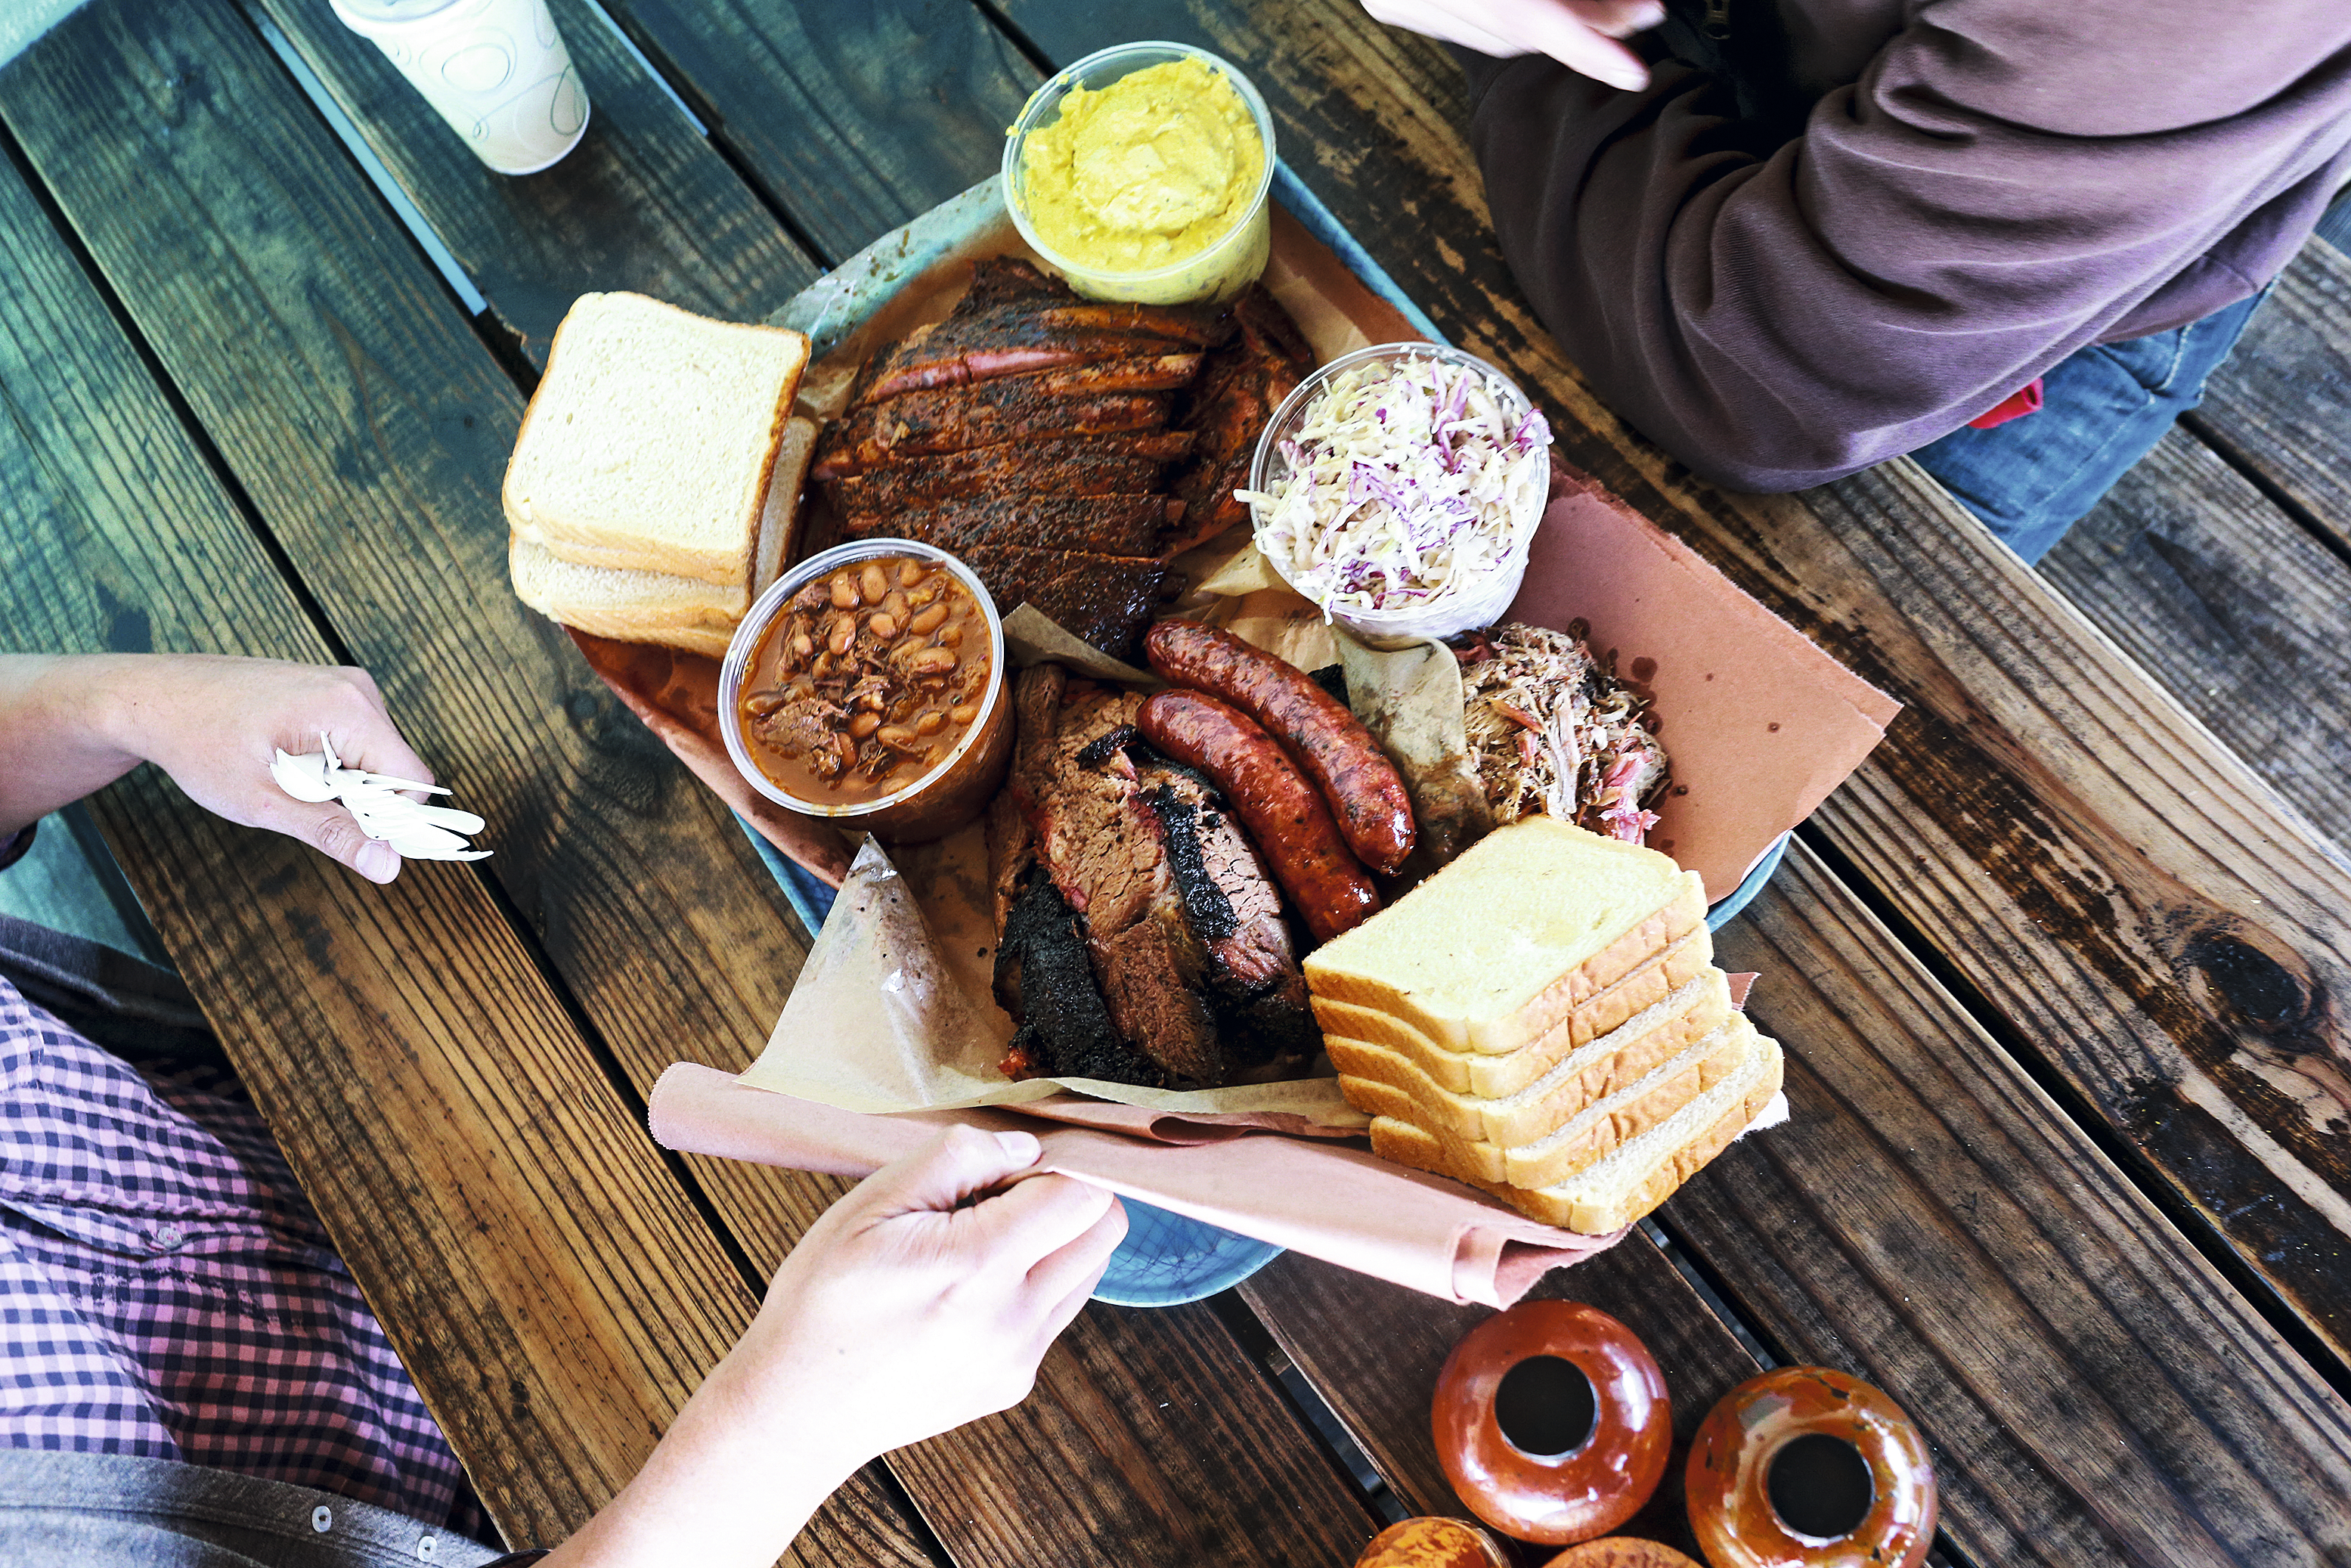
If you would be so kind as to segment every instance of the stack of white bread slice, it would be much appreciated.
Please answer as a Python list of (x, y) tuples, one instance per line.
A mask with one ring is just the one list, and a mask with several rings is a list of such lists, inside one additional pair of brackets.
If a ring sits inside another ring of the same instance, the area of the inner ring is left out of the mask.
[(797, 331), (713, 320), (636, 294), (583, 294), (558, 329), (545, 373), (526, 412), (501, 493), (510, 533), (510, 575), (518, 598), (555, 620), (601, 637), (665, 644), (720, 658), (748, 606), (775, 579), (788, 553), (818, 426), (790, 412), (810, 353), (809, 339)]
[(1585, 1234), (1605, 1234), (1640, 1218), (1759, 1118), (1782, 1086), (1782, 1051), (1733, 1008), (1724, 975), (1714, 966), (1701, 881), (1665, 855), (1537, 815), (1494, 831), (1391, 907), (1315, 951), (1304, 963), (1316, 1016), (1348, 1102), (1372, 1116), (1372, 1145), (1384, 1157), (1480, 1186), (1535, 1219)]

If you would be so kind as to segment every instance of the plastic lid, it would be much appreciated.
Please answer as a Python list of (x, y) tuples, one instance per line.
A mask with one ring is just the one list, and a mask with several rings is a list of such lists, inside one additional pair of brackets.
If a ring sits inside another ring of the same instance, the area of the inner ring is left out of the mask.
[(455, 4), (457, 0), (337, 0), (338, 7), (363, 20), (383, 23), (404, 23), (423, 19)]

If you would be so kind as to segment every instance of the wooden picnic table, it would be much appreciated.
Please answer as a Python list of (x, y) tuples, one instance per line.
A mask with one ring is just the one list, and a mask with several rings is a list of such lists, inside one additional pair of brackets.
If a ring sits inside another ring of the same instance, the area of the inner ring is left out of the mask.
[[(514, 1542), (552, 1542), (613, 1493), (749, 1317), (763, 1280), (842, 1182), (664, 1153), (644, 1133), (643, 1095), (671, 1061), (747, 1062), (780, 1009), (810, 941), (740, 829), (507, 588), (497, 482), (555, 324), (581, 290), (632, 287), (716, 315), (758, 320), (839, 259), (993, 170), (1003, 127), (1051, 66), (1123, 37), (1189, 38), (1234, 59), (1266, 93), (1288, 162), (1444, 330), (1539, 393), (1567, 455), (1906, 706), (1879, 749), (1804, 827), (1771, 887), (1719, 936), (1725, 967), (1761, 971), (1750, 1010), (1787, 1048), (1793, 1124), (1733, 1148), (1618, 1248), (1541, 1286), (1623, 1317), (1664, 1364), (1683, 1438), (1719, 1394), (1768, 1361), (1833, 1364), (1886, 1387), (1931, 1435), (1949, 1563), (2351, 1563), (2351, 742), (2350, 266), (2314, 241), (2208, 400), (2036, 574), (1903, 461), (1791, 497), (1708, 488), (1607, 413), (1529, 312), (1496, 253), (1450, 60), (1341, 0), (1150, 0), (1113, 8), (1055, 0), (554, 0), (595, 116), (579, 151), (528, 180), (486, 173), (374, 50), (311, 0), (91, 0), (0, 75), (0, 639), (9, 650), (196, 650), (362, 664), (499, 852), (478, 867), (421, 864), (378, 890), (287, 841), (215, 822), (148, 772), (97, 803), (109, 840), (498, 1523)], [(1479, 1315), (1290, 1255), (1217, 1300), (1157, 1311), (1091, 1306), (1052, 1352), (1021, 1407), (877, 1461), (833, 1498), (793, 1550), (809, 1565), (1347, 1564), (1385, 1516), (1460, 1511), (1437, 1468), (1426, 1413), (1437, 1365)], [(1671, 1480), (1639, 1528), (1687, 1544)]]

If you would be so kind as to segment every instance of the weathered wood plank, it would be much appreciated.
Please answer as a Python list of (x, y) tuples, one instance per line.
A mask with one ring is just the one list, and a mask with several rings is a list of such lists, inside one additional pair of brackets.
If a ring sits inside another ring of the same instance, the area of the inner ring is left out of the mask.
[[(211, 819), (151, 769), (117, 785), (98, 802), (110, 841), (405, 1362), (510, 1540), (556, 1540), (626, 1480), (685, 1396), (749, 1319), (754, 1299), (601, 1071), (479, 879), (458, 866), (415, 864), (387, 890), (363, 883), (288, 841)], [(330, 663), (328, 649), (11, 163), (0, 159), (0, 644), (12, 652), (216, 652)], [(882, 1481), (861, 1474), (821, 1511), (794, 1552), (799, 1563), (928, 1568), (929, 1559)]]
[[(497, 859), (483, 863), (527, 916), (639, 1094), (679, 1055), (737, 1067), (763, 1038), (804, 955), (772, 883), (724, 810), (611, 700), (558, 631), (521, 609), (507, 593), (496, 487), (520, 411), (519, 396), (242, 22), (215, 4), (148, 16), (100, 0), (0, 78), (0, 106), (338, 633), (378, 673), (414, 740), (491, 819)], [(1128, 1415), (1134, 1439), (1115, 1454), (1091, 1446), (1106, 1427), (1061, 1419), (1046, 1400), (893, 1457), (893, 1464), (960, 1561), (1180, 1563), (1157, 1511), (1171, 1497), (1217, 1539), (1247, 1543), (1266, 1563), (1338, 1556), (1362, 1538), (1365, 1517), (1272, 1387), (1203, 1307), (1191, 1309), (1201, 1354), (1179, 1368), (1199, 1405), (1214, 1397), (1253, 1434), (1216, 1468), (1189, 1464), (1176, 1400), (1145, 1398), (1091, 1312), (1052, 1354), (1047, 1385)], [(817, 1178), (697, 1160), (688, 1165), (754, 1261), (769, 1268), (840, 1187)], [(147, 199), (125, 205), (113, 193), (135, 178)], [(1062, 1484), (1029, 1495), (1040, 1469)]]
[[(1462, 130), (1459, 73), (1436, 47), (1379, 26), (1342, 0), (1315, 0), (1273, 14), (1200, 3), (1130, 7), (1115, 26), (1204, 41), (1244, 68), (1270, 100), (1301, 172), (1444, 329), (1541, 394), (1566, 455), (1684, 538), (1816, 642), (1909, 705), (1876, 753), (1818, 818), (1850, 862), (2095, 1110), (2140, 1149), (2179, 1198), (2342, 1356), (2351, 1349), (2351, 1145), (2339, 1135), (2351, 1027), (2332, 1000), (2351, 980), (2351, 871), (2251, 771), (1906, 460), (1795, 497), (1732, 496), (1703, 486), (1604, 410), (1535, 319), (1499, 261)], [(1058, 58), (1097, 46), (1112, 22), (1061, 0), (1015, 0), (1008, 15)]]
[(884, 0), (850, 6), (816, 0), (617, 0), (611, 6), (711, 123), (711, 131), (813, 243), (835, 262), (985, 176), (998, 166), (1005, 131), (1039, 75), (970, 0)]
[(491, 821), (492, 871), (610, 1039), (664, 1051), (698, 1035), (738, 1040), (761, 1037), (806, 949), (786, 904), (733, 821), (613, 700), (558, 629), (520, 607), (507, 589), (496, 485), (520, 411), (521, 396), (245, 22), (223, 5), (162, 10), (99, 5), (77, 14), (0, 76), (0, 107), (77, 230), (348, 648), (376, 672), (413, 741)]
[(2040, 565), (2043, 576), (2339, 846), (2351, 845), (2351, 569), (2193, 435), (2175, 428)]
[(591, 99), (590, 122), (580, 144), (551, 169), (520, 179), (493, 173), (481, 164), (372, 44), (350, 31), (326, 7), (284, 0), (260, 0), (506, 326), (517, 335), (528, 358), (542, 369), (554, 330), (579, 293), (628, 289), (723, 319), (757, 321), (778, 308), (820, 270), (582, 0), (551, 0), (551, 9)]
[[(1294, 1254), (1279, 1260), (1240, 1287), (1240, 1294), (1323, 1396), (1410, 1513), (1475, 1518), (1449, 1488), (1435, 1448), (1429, 1416), (1438, 1374), (1454, 1346), (1491, 1311), (1455, 1306)], [(1722, 1395), (1759, 1367), (1644, 1234), (1635, 1233), (1608, 1252), (1541, 1281), (1529, 1299), (1573, 1300), (1597, 1305), (1634, 1329), (1659, 1362), (1672, 1404), (1675, 1441), (1666, 1477), (1650, 1502), (1620, 1532), (1661, 1540), (1697, 1558), (1700, 1551), (1689, 1528), (1681, 1488), (1688, 1442), (1698, 1422)]]
[(2339, 553), (2351, 559), (2351, 257), (2324, 238), (2313, 237), (2283, 273), (2273, 295), (2254, 314), (2232, 355), (2208, 382), (2202, 407), (2185, 418), (2191, 429), (2291, 500)]
[(2351, 1551), (2351, 1406), (2298, 1357), (1807, 850), (1796, 845), (1771, 889), (1719, 936), (1724, 964), (1762, 972), (1749, 1009), (1788, 1050), (1792, 1124), (1736, 1145), (1667, 1205), (1664, 1217), (1799, 1356), (1848, 1368), (1888, 1388), (1933, 1438), (1946, 1532), (1978, 1563), (2185, 1562), (2282, 1564), (2332, 1561)]
[[(1295, 1360), (1322, 1387), (1344, 1401), (1341, 1409), (1386, 1473), (1434, 1508), (1447, 1498), (1441, 1479), (1429, 1490), (1413, 1466), (1435, 1474), (1426, 1430), (1426, 1395), (1398, 1396), (1385, 1366), (1365, 1367), (1363, 1356), (1393, 1343), (1426, 1361), (1426, 1385), (1466, 1320), (1461, 1312), (1302, 1260), (1285, 1260), (1243, 1290)], [(1698, 1409), (1751, 1368), (1729, 1334), (1649, 1243), (1635, 1238), (1602, 1265), (1562, 1277), (1570, 1292), (1606, 1280), (1606, 1294), (1591, 1297), (1638, 1324), (1657, 1344), (1683, 1349), (1683, 1367), (1675, 1375), (1698, 1392)], [(925, 132), (903, 152), (894, 126), (879, 120), (866, 126), (861, 144), (871, 167), (886, 170), (908, 209), (961, 189), (993, 166), (1000, 121), (989, 130), (984, 162), (946, 162), (944, 174), (929, 173), (942, 156)], [(822, 7), (780, 5), (768, 1), (755, 7), (713, 8), (700, 25), (728, 27), (726, 57), (802, 49), (810, 28), (834, 37), (852, 22)], [(688, 97), (732, 124), (759, 111), (758, 79), (698, 67), (682, 86)], [(1037, 76), (1014, 57), (995, 101), (1008, 121)], [(1368, 1373), (1373, 1385), (1325, 1380), (1351, 1371)], [(871, 218), (854, 231), (861, 245), (881, 227)], [(1675, 1527), (1669, 1507), (1656, 1511), (1660, 1530)], [(632, 7), (642, 21), (652, 15), (643, 0)], [(672, 57), (684, 64), (695, 57), (677, 50)]]
[[(1794, 581), (1822, 584), (1828, 599), (1807, 617), (1851, 647), (1863, 667), (1914, 704), (1875, 758), (1825, 805), (1818, 820), (1836, 846), (2006, 1021), (2019, 1048), (2040, 1054), (2340, 1357), (2351, 1339), (2351, 1149), (2341, 1137), (2346, 1022), (2332, 1002), (2351, 973), (2351, 864), (2246, 766), (1985, 535), (1956, 521), (1946, 532), (1918, 527), (1943, 498), (1905, 463), (1809, 496), (1816, 526), (1875, 568), (1875, 581), (1857, 582), (1843, 561), (1781, 560)], [(1860, 649), (1865, 636), (1892, 656), (1882, 664)]]

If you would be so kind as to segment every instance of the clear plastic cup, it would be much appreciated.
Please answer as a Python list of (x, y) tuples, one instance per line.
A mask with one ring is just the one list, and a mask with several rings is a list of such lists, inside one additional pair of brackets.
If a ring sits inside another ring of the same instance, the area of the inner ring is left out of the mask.
[[(1165, 41), (1143, 41), (1108, 47), (1079, 60), (1036, 89), (1008, 132), (1000, 169), (1005, 203), (1022, 238), (1081, 295), (1096, 299), (1158, 305), (1228, 302), (1262, 275), (1270, 252), (1270, 194), (1275, 161), (1274, 125), (1264, 100), (1249, 79), (1220, 57), (1189, 46)], [(1029, 132), (1058, 120), (1062, 102), (1073, 88), (1099, 90), (1138, 69), (1183, 59), (1197, 60), (1225, 76), (1250, 110), (1262, 148), (1262, 167), (1247, 209), (1232, 228), (1203, 251), (1155, 269), (1134, 272), (1110, 271), (1081, 265), (1056, 251), (1038, 235), (1026, 209), (1026, 145)]]
[[(1524, 576), (1533, 535), (1548, 501), (1548, 482), (1529, 490), (1513, 518), (1514, 548), (1496, 567), (1434, 599), (1392, 612), (1332, 607), (1329, 618), (1374, 646), (1394, 646), (1429, 638), (1441, 638), (1496, 622), (1516, 597)], [(1373, 345), (1331, 361), (1301, 383), (1281, 404), (1260, 434), (1252, 465), (1249, 488), (1264, 496), (1291, 470), (1280, 448), (1304, 423), (1306, 412), (1330, 382), (1344, 372), (1364, 363), (1437, 360), (1468, 368), (1481, 376), (1513, 428), (1533, 411), (1532, 403), (1514, 382), (1483, 360), (1450, 347), (1424, 340)], [(1271, 510), (1265, 502), (1252, 502), (1253, 538), (1261, 538)], [(1296, 587), (1286, 563), (1270, 549), (1265, 557), (1285, 582)]]
[[(721, 668), (717, 706), (720, 729), (727, 752), (743, 778), (763, 797), (800, 815), (830, 820), (852, 831), (868, 831), (890, 842), (921, 842), (945, 836), (976, 819), (999, 787), (1009, 762), (1013, 729), (1001, 616), (979, 578), (955, 556), (926, 544), (891, 538), (847, 542), (814, 555), (780, 577), (759, 597), (735, 632)], [(809, 584), (842, 568), (879, 558), (909, 556), (935, 563), (948, 570), (975, 598), (987, 626), (991, 674), (979, 712), (946, 758), (900, 789), (872, 800), (843, 804), (803, 798), (791, 793), (759, 766), (743, 733), (740, 702), (759, 646), (793, 596)]]

